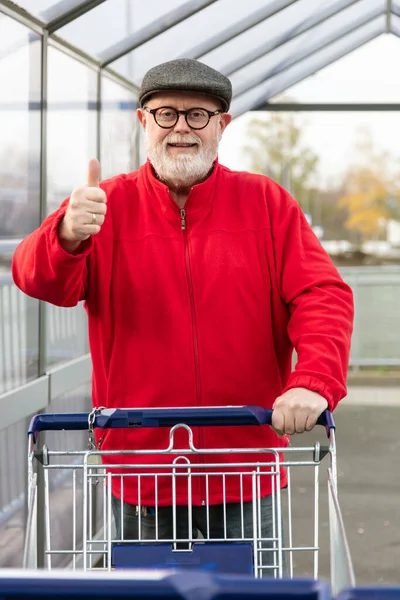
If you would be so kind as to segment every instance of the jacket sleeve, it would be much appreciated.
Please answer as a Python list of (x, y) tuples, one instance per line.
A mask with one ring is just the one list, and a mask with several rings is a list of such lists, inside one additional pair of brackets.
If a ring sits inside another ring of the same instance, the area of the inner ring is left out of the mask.
[(61, 205), (59, 209), (47, 217), (42, 224), (21, 242), (15, 250), (12, 261), (12, 274), (14, 282), (19, 289), (29, 296), (63, 307), (72, 307), (85, 298), (88, 276), (87, 259), (93, 243), (91, 238), (82, 243), (78, 253), (74, 254), (67, 253), (60, 245), (57, 233), (58, 226), (65, 213), (68, 200), (67, 198)]
[(288, 335), (297, 353), (298, 361), (286, 384), (284, 391), (298, 386), (317, 392), (327, 399), (330, 410), (334, 410), (338, 402), (347, 395), (346, 382), (354, 315), (353, 293), (350, 287), (344, 282), (329, 256), (325, 251), (309, 225), (299, 204), (283, 189), (278, 186), (273, 192), (275, 201), (270, 208), (279, 292), (289, 311)]

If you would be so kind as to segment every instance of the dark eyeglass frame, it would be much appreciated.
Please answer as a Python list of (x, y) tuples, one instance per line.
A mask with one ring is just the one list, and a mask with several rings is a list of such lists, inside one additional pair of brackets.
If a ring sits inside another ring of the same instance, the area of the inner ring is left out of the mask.
[[(214, 111), (210, 111), (202, 107), (194, 107), (190, 109), (186, 110), (178, 110), (173, 107), (169, 106), (163, 106), (152, 109), (146, 106), (142, 109), (153, 115), (154, 120), (159, 127), (165, 129), (170, 129), (176, 126), (178, 122), (181, 114), (185, 116), (185, 120), (187, 124), (191, 129), (196, 130), (201, 130), (208, 126), (211, 117), (224, 113), (221, 109)], [(197, 110), (201, 110), (208, 114), (208, 119), (207, 123), (203, 126), (199, 127), (194, 127), (188, 123), (188, 115), (192, 112)], [(156, 112), (162, 109), (170, 109), (176, 113), (176, 119), (174, 123), (167, 126), (159, 124), (156, 117)]]

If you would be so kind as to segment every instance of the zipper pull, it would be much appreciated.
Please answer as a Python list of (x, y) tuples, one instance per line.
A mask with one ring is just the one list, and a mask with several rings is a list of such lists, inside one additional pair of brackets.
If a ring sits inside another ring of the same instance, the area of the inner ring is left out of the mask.
[(180, 211), (181, 221), (181, 229), (184, 230), (186, 229), (186, 213), (185, 209), (181, 209)]

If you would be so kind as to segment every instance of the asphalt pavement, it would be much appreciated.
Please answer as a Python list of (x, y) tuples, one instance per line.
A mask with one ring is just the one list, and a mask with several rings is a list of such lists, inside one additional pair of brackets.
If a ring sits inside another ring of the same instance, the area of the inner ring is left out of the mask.
[[(341, 402), (334, 415), (337, 428), (338, 492), (339, 501), (357, 582), (361, 585), (388, 584), (400, 584), (400, 387), (386, 390), (350, 389), (349, 397)], [(313, 505), (313, 481), (310, 474), (306, 476), (297, 467), (292, 470), (292, 511), (295, 532), (303, 545), (310, 541), (310, 524), (308, 516)], [(330, 578), (329, 524), (326, 468), (325, 459), (321, 462), (320, 529), (320, 549), (319, 554), (320, 576)], [(324, 430), (320, 428), (308, 434), (293, 436), (292, 445), (306, 446), (309, 441), (318, 440), (324, 443)], [(295, 562), (304, 573), (311, 573), (311, 556), (304, 554), (295, 557)], [(375, 397), (375, 405), (371, 403)]]

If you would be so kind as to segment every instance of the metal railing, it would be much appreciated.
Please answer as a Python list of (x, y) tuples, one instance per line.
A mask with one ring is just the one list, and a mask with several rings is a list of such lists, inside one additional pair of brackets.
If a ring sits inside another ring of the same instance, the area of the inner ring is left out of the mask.
[[(14, 534), (11, 543), (7, 544), (7, 549), (0, 555), (0, 568), (6, 566), (22, 566), (22, 547), (28, 511), (27, 501), (33, 500), (27, 497), (28, 468), (27, 461), (28, 441), (27, 432), (29, 424), (28, 418), (0, 431), (0, 540), (8, 525), (11, 521)], [(49, 412), (84, 412), (91, 409), (90, 383), (58, 398), (49, 404), (48, 408)], [(51, 447), (61, 450), (65, 448), (85, 448), (87, 441), (87, 434), (80, 432), (67, 432), (62, 436), (56, 436), (51, 432), (45, 436)], [(68, 518), (70, 512), (60, 507)]]
[[(0, 278), (0, 394), (20, 386), (38, 375), (37, 370), (39, 346), (38, 341), (39, 332), (38, 307), (38, 301), (28, 297), (15, 286), (12, 281), (11, 273), (1, 273)], [(83, 355), (88, 352), (87, 325), (86, 313), (81, 305), (67, 309), (58, 307), (48, 304), (46, 308), (47, 326), (46, 354), (48, 367)]]
[[(12, 282), (11, 273), (0, 273), (0, 395), (15, 389), (38, 377), (39, 327), (38, 301), (26, 296)], [(27, 431), (30, 414), (28, 413), (25, 418), (5, 428), (0, 428), (0, 528), (12, 520), (17, 531), (24, 527), (27, 480), (26, 464), (27, 446)], [(75, 357), (85, 355), (88, 349), (86, 314), (82, 306), (71, 309), (64, 309), (47, 304), (46, 308), (47, 330), (46, 351), (48, 368), (68, 362)], [(76, 390), (55, 400), (58, 411), (83, 410), (90, 408), (90, 387), (83, 393)], [(73, 439), (67, 443), (76, 443)], [(73, 381), (70, 389), (74, 387)]]
[(368, 267), (344, 267), (339, 269), (344, 280), (351, 286), (354, 295), (355, 309), (355, 318), (350, 361), (350, 366), (354, 368), (363, 367), (387, 367), (400, 366), (400, 328), (399, 309), (400, 287), (400, 266), (390, 266)]
[(28, 380), (27, 371), (27, 362), (29, 359), (29, 350), (27, 340), (27, 321), (28, 311), (26, 299), (20, 292), (11, 282), (11, 276), (1, 274), (0, 279), (0, 370), (0, 393), (19, 386)]
[[(350, 362), (351, 367), (374, 366), (383, 367), (400, 366), (400, 324), (398, 302), (400, 295), (400, 266), (388, 267), (347, 267), (339, 269), (345, 281), (353, 288), (355, 304), (355, 320)], [(22, 294), (12, 283), (11, 274), (0, 274), (0, 394), (20, 386), (32, 377), (32, 366), (37, 362), (38, 346), (38, 325), (37, 302)], [(48, 304), (47, 311), (47, 362), (49, 366), (75, 358), (88, 352), (86, 313), (81, 306), (70, 309), (63, 309)]]

